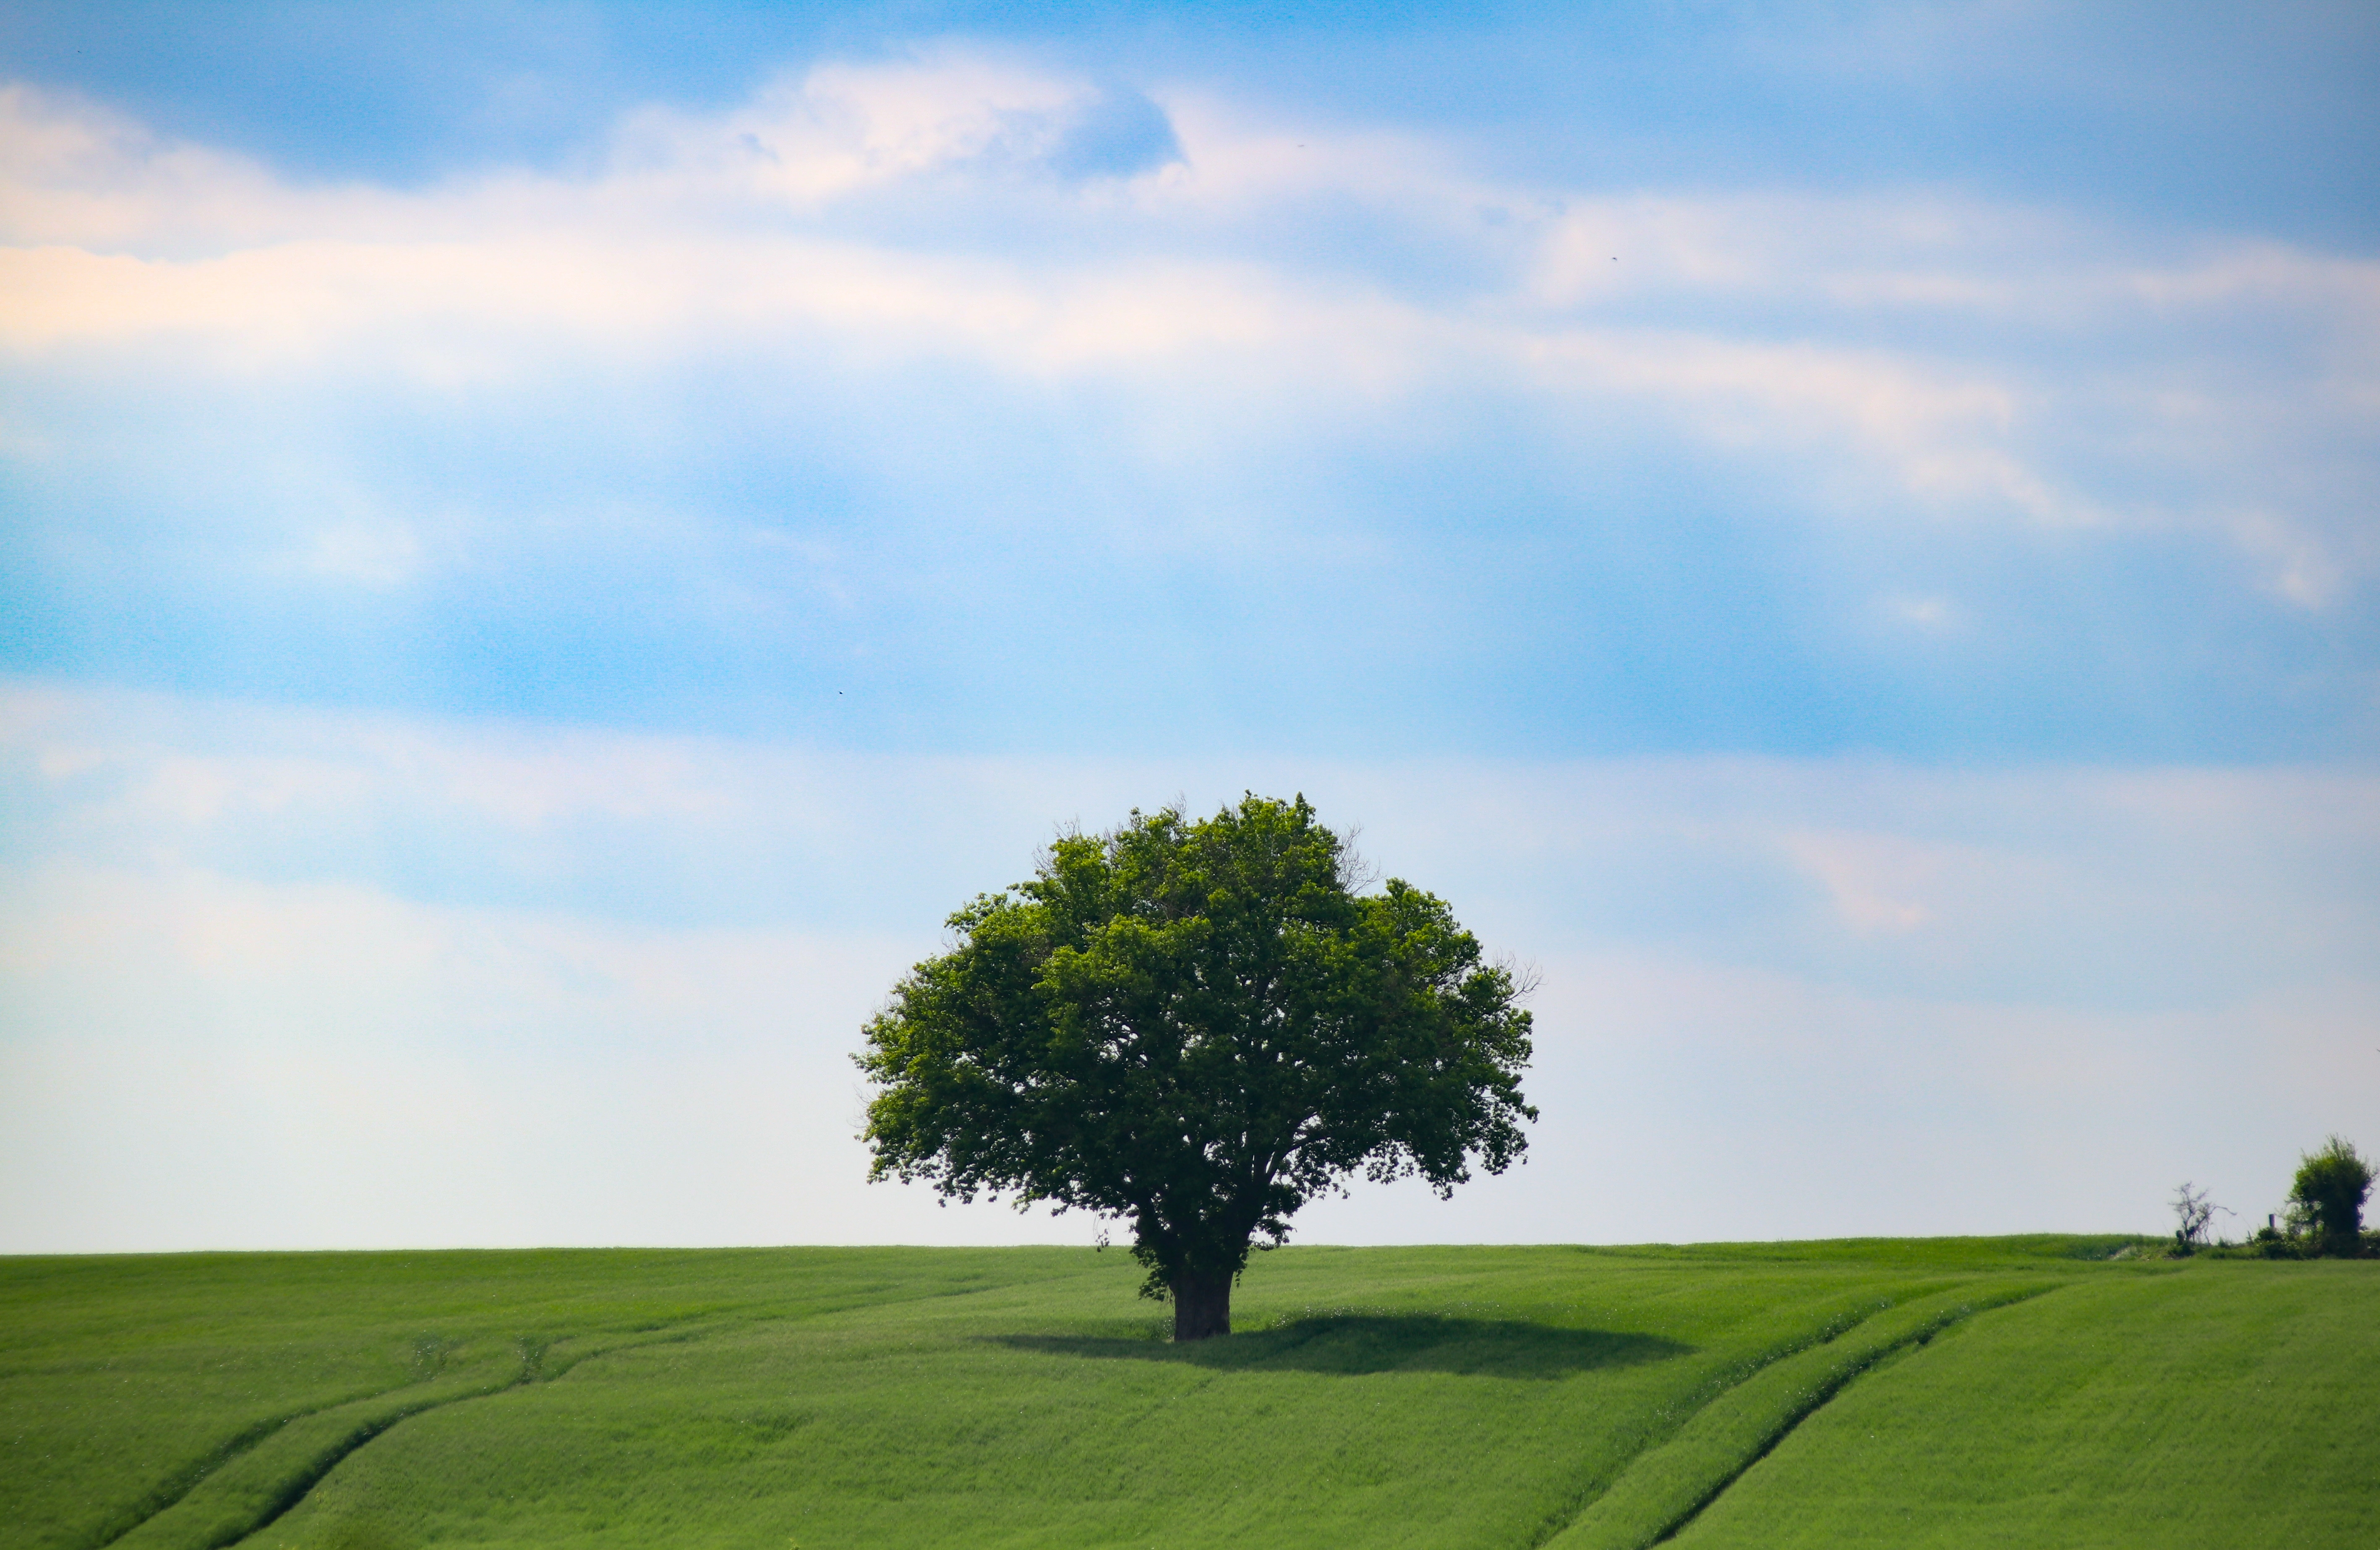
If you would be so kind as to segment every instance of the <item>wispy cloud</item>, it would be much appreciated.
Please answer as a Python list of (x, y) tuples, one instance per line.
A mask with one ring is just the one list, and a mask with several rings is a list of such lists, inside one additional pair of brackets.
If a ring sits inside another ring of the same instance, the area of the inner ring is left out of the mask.
[(160, 64), (116, 11), (61, 8), (0, 47), (49, 84), (0, 83), (0, 1247), (1071, 1235), (860, 1186), (848, 1048), (868, 1009), (959, 900), (1024, 875), (1055, 824), (1301, 789), (1486, 938), (1543, 968), (1536, 1160), (1444, 1214), (1394, 1191), (1317, 1209), (1322, 1236), (1530, 1239), (2156, 1226), (2176, 1177), (2251, 1204), (2306, 1140), (2373, 1110), (2380, 904), (2380, 273), (2366, 189), (2374, 28), (2345, 15), (1879, 6), (1805, 17), (1560, 12), (1516, 21), (1014, 18), (1000, 35), (905, 42), (764, 10), (705, 18), (599, 5), (352, 32), (266, 11)]
[[(601, 169), (584, 178), (495, 172), (415, 192), (291, 187), (237, 157), (155, 139), (100, 110), (14, 89), (5, 98), (6, 336), (23, 370), (67, 351), (164, 351), (201, 374), (351, 381), (390, 372), (440, 388), (524, 391), (574, 361), (699, 360), (765, 343), (790, 369), (898, 374), (953, 357), (1012, 381), (1113, 384), (1228, 426), (1253, 402), (1272, 435), (1351, 415), (1392, 426), (1435, 384), (1517, 395), (1558, 417), (1643, 415), (1809, 483), (1805, 452), (1834, 466), (1814, 493), (1828, 507), (2186, 530), (2236, 540), (2252, 575), (2298, 606), (2328, 607), (2365, 575), (2380, 337), (2380, 265), (2259, 243), (2187, 241), (1935, 193), (1681, 197), (1516, 187), (1465, 172), (1452, 151), (1412, 139), (1294, 128), (1210, 100), (1135, 92), (948, 48), (907, 64), (819, 67), (711, 116), (650, 109), (627, 116)], [(1143, 120), (1145, 153), (1093, 166), (1081, 139), (1120, 113)]]
[[(942, 912), (1019, 877), (1062, 822), (1110, 823), (1134, 804), (1302, 787), (1386, 869), (1442, 892), (1488, 945), (1542, 971), (1534, 1096), (1548, 1115), (1529, 1169), (1466, 1193), (1459, 1219), (1400, 1193), (1317, 1210), (1310, 1236), (1524, 1239), (2155, 1227), (2173, 1176), (2220, 1176), (2241, 1201), (2277, 1193), (2291, 1147), (2370, 1108), (2380, 1075), (2362, 1034), (2380, 999), (2369, 950), (2380, 935), (2380, 793), (2371, 778), (2313, 770), (1955, 773), (1849, 761), (1646, 760), (1341, 765), (855, 757), (738, 740), (548, 731), (248, 708), (16, 684), (0, 702), (0, 794), (16, 818), (0, 867), (0, 1097), (9, 1250), (278, 1243), (1081, 1238), (1087, 1224), (936, 1216), (924, 1198), (865, 1187), (849, 1053), (864, 1018), (906, 963), (936, 949)], [(1752, 1200), (1726, 1181), (1756, 1168), (1779, 1194)]]

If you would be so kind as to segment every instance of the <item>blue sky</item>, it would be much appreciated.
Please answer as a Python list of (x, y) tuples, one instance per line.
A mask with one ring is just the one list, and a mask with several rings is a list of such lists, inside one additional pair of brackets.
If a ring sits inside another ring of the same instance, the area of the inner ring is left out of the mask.
[[(2380, 26), (2366, 8), (1973, 5), (1806, 7), (426, 6), (18, 6), (0, 36), (0, 901), (7, 1118), (0, 1249), (285, 1242), (726, 1241), (1074, 1231), (860, 1191), (846, 1052), (868, 1007), (961, 898), (1020, 876), (1054, 824), (1294, 788), (1546, 977), (1539, 1159), (1455, 1220), (1395, 1193), (1318, 1216), (1338, 1236), (1645, 1237), (2157, 1225), (2183, 1176), (2266, 1210), (2296, 1151), (2337, 1128), (2380, 1144)], [(1793, 1182), (1791, 1210), (1731, 1199), (1723, 1180), (1753, 1167)], [(507, 1151), (494, 1113), (546, 1136)]]

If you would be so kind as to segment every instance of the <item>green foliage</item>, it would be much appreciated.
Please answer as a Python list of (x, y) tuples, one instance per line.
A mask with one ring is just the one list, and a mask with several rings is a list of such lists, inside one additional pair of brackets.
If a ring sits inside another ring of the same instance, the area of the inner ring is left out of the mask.
[[(193, 1550), (237, 1537), (256, 1550), (415, 1550), (434, 1543), (531, 1547), (1182, 1546), (1509, 1547), (1642, 1544), (1688, 1513), (1679, 1543), (1839, 1544), (2364, 1544), (2380, 1508), (2380, 1422), (2365, 1400), (2380, 1380), (2380, 1350), (2357, 1337), (2380, 1309), (2380, 1265), (2107, 1260), (2112, 1240), (2028, 1239), (1644, 1248), (1285, 1249), (1249, 1266), (1242, 1337), (1173, 1344), (1134, 1304), (1132, 1267), (1087, 1250), (791, 1250), (198, 1256), (0, 1262), (0, 1521), (26, 1550), (86, 1550), (111, 1542)], [(2224, 1492), (2172, 1492), (2168, 1465), (2226, 1480)]]
[(2332, 1134), (2322, 1148), (2302, 1156), (2289, 1196), (2293, 1227), (2301, 1225), (2310, 1232), (2318, 1253), (2353, 1258), (2362, 1252), (2362, 1211), (2374, 1185), (2374, 1170), (2345, 1139)]
[(1190, 1314), (1189, 1295), (1224, 1300), (1257, 1239), (1279, 1245), (1302, 1204), (1359, 1174), (1375, 1181), (1418, 1174), (1444, 1195), (1478, 1166), (1501, 1172), (1526, 1146), (1519, 1122), (1535, 1118), (1518, 1085), (1532, 1047), (1512, 974), (1488, 963), (1442, 902), (1395, 878), (1371, 895), (1355, 892), (1347, 849), (1305, 804), (1249, 797), (1201, 822), (1168, 807), (1103, 835), (1061, 838), (1031, 881), (978, 900), (951, 918), (954, 949), (916, 966), (869, 1027), (859, 1065), (880, 1088), (868, 1110), (872, 1177), (926, 1181), (959, 1200), (989, 1192), (1128, 1220), (1150, 1294), (1175, 1296), (1178, 1335), (1219, 1333)]

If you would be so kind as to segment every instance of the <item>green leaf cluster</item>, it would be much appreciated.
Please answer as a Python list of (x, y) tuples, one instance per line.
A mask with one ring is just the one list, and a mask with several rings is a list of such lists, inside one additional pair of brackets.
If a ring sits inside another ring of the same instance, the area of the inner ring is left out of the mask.
[(1177, 807), (1140, 814), (1111, 832), (1058, 839), (1030, 880), (978, 900), (951, 917), (954, 946), (912, 969), (868, 1027), (858, 1063), (880, 1088), (868, 1112), (872, 1177), (928, 1181), (952, 1199), (986, 1193), (1089, 1211), (1129, 1222), (1152, 1295), (1238, 1274), (1257, 1241), (1278, 1245), (1301, 1205), (1358, 1175), (1377, 1181), (1418, 1175), (1444, 1196), (1476, 1166), (1500, 1173), (1526, 1149), (1519, 1077), (1531, 1055), (1530, 1022), (1512, 972), (1488, 961), (1442, 901), (1397, 878), (1363, 894), (1350, 851), (1305, 803), (1249, 796), (1207, 819), (1191, 820)]
[(2319, 1253), (2351, 1258), (2362, 1252), (2362, 1210), (2374, 1187), (2374, 1169), (2348, 1141), (2332, 1134), (2322, 1148), (2302, 1156), (2289, 1198), (2292, 1229), (2310, 1229)]

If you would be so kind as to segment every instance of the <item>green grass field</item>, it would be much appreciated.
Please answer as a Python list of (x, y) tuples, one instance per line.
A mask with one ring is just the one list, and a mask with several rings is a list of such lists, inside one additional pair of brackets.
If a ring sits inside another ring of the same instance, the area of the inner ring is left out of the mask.
[(1121, 1252), (917, 1249), (244, 1254), (0, 1260), (0, 1525), (22, 1547), (771, 1546), (1523, 1546), (1947, 1545), (2374, 1545), (2380, 1536), (2380, 1263), (2107, 1261), (2121, 1241), (2031, 1238), (1651, 1248), (1290, 1249), (1258, 1257), (1239, 1291), (1231, 1339), (1176, 1348)]

